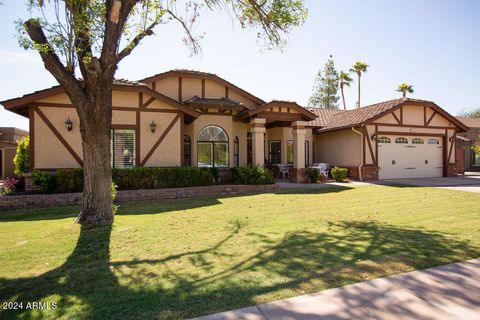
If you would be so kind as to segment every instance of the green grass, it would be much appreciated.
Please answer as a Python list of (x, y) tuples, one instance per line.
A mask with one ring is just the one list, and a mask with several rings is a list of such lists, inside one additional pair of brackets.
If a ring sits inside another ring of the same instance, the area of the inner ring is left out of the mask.
[(292, 190), (271, 194), (219, 198), (211, 197), (122, 204), (113, 227), (90, 228), (72, 224), (77, 207), (1, 212), (0, 217), (0, 301), (54, 301), (59, 304), (56, 310), (0, 311), (0, 318), (84, 319), (187, 318), (299, 295), (397, 273), (480, 257), (480, 194), (428, 188), (370, 186), (354, 188), (331, 188), (315, 190)]

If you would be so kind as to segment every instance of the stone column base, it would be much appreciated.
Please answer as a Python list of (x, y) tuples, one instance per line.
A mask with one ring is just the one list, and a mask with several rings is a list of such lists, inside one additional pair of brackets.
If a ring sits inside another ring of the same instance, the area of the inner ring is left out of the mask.
[(290, 168), (289, 176), (290, 182), (301, 183), (305, 182), (305, 178), (306, 170), (305, 168), (292, 168), (291, 170)]

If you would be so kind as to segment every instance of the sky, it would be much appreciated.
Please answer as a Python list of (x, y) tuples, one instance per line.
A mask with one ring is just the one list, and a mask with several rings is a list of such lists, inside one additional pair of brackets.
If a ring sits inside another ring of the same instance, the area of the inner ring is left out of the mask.
[[(136, 80), (172, 69), (190, 69), (214, 73), (259, 97), (266, 101), (276, 99), (294, 101), (306, 107), (316, 74), (323, 66), (331, 53), (337, 70), (348, 70), (355, 61), (365, 61), (371, 66), (362, 78), (362, 106), (396, 98), (401, 95), (395, 90), (400, 83), (406, 82), (413, 85), (415, 92), (411, 97), (433, 101), (455, 116), (462, 111), (480, 107), (480, 88), (478, 78), (480, 71), (480, 1), (476, 0), (305, 0), (310, 15), (305, 24), (291, 31), (287, 37), (287, 44), (283, 50), (266, 50), (255, 36), (258, 30), (242, 28), (225, 12), (203, 12), (194, 32), (204, 35), (201, 55), (191, 56), (188, 48), (182, 43), (183, 33), (179, 25), (173, 22), (156, 28), (155, 36), (147, 39), (128, 57), (119, 66), (116, 77)], [(29, 17), (22, 0), (6, 0), (0, 11), (0, 101), (25, 94), (54, 85), (57, 81), (45, 70), (37, 53), (20, 48), (16, 39), (14, 20)], [(11, 126), (28, 129), (27, 119), (0, 108), (0, 126)], [(345, 91), (347, 104), (351, 109), (356, 103), (356, 82)]]

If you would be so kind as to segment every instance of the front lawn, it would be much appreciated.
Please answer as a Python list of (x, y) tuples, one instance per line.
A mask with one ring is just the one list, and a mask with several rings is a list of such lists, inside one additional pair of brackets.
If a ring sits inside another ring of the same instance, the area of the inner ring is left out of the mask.
[(428, 188), (369, 186), (354, 188), (331, 188), (315, 190), (293, 190), (270, 194), (219, 198), (211, 197), (125, 204), (121, 206), (113, 227), (89, 228), (71, 224), (78, 208), (72, 207), (4, 212), (0, 212), (0, 301), (36, 302), (57, 302), (58, 308), (54, 310), (0, 311), (0, 318), (19, 317), (26, 318), (73, 319), (184, 318), (202, 315), (308, 293), (387, 275), (464, 260), (480, 256), (480, 194)]

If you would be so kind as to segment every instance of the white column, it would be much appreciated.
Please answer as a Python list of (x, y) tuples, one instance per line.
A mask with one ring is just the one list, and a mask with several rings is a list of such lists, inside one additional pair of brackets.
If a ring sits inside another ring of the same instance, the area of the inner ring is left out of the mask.
[(265, 158), (264, 141), (265, 140), (264, 136), (266, 131), (265, 126), (265, 119), (259, 118), (255, 118), (250, 121), (251, 126), (250, 130), (252, 134), (252, 163), (254, 164), (263, 166)]
[(306, 122), (302, 121), (297, 121), (292, 123), (293, 133), (293, 170), (291, 180), (298, 182), (303, 182), (305, 177), (305, 142), (306, 130), (305, 128)]

